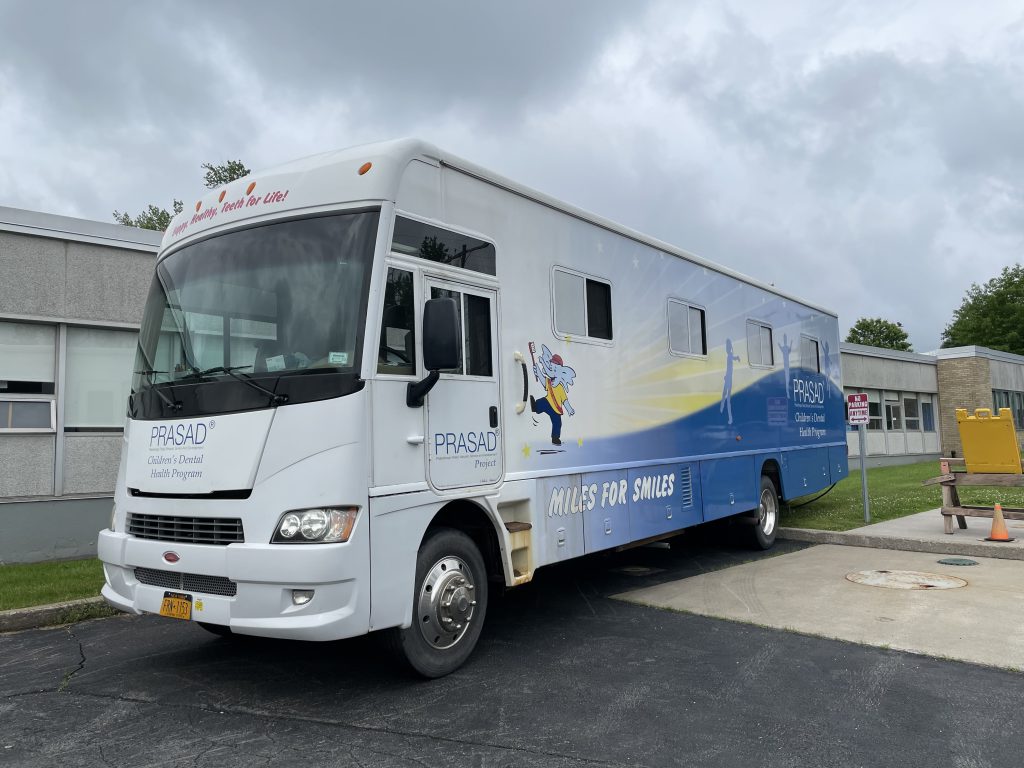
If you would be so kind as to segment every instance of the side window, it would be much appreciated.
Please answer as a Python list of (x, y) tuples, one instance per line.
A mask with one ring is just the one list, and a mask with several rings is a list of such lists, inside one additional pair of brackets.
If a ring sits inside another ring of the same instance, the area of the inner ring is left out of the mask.
[(811, 338), (806, 336), (801, 336), (800, 345), (800, 366), (807, 370), (815, 372), (821, 372), (820, 362), (819, 347), (817, 340)]
[(567, 271), (561, 268), (555, 268), (553, 276), (554, 324), (556, 333), (571, 337), (609, 340), (613, 339), (613, 328), (610, 283)]
[(395, 252), (420, 258), (446, 265), (474, 271), (490, 275), (496, 275), (496, 254), (494, 245), (465, 235), (403, 217), (396, 216), (393, 240), (391, 247)]
[(462, 340), (459, 365), (453, 369), (444, 370), (441, 372), (461, 375), (490, 377), (493, 373), (491, 327), (491, 301), (485, 297), (437, 287), (431, 287), (431, 298), (454, 298), (457, 304), (462, 332)]
[(492, 376), (492, 363), (490, 301), (485, 297), (464, 293), (464, 307), (463, 311), (465, 342), (465, 361), (467, 376)]
[(668, 299), (668, 306), (669, 346), (673, 354), (702, 356), (707, 354), (707, 343), (705, 317), (705, 310), (675, 299)]
[(384, 305), (382, 315), (377, 371), (382, 374), (403, 375), (415, 375), (416, 370), (413, 273), (405, 270), (390, 268), (387, 276)]
[(771, 327), (766, 324), (756, 321), (748, 320), (746, 325), (747, 335), (747, 352), (749, 365), (753, 367), (772, 367), (774, 363), (774, 355), (772, 333)]

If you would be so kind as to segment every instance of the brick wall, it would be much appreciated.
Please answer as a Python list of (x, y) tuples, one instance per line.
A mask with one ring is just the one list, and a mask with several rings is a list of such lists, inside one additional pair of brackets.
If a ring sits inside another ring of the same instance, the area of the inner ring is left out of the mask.
[(981, 357), (942, 359), (937, 360), (938, 389), (940, 394), (938, 419), (940, 431), (942, 456), (962, 456), (962, 448), (955, 415), (956, 408), (965, 408), (972, 413), (978, 408), (992, 408), (993, 402), (989, 360)]

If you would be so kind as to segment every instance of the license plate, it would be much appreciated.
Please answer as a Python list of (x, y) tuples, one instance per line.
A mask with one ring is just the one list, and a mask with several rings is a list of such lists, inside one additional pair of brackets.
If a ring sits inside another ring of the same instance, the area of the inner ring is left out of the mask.
[(191, 595), (169, 591), (165, 591), (160, 608), (159, 615), (178, 619), (189, 620), (191, 617), (192, 605), (192, 599)]

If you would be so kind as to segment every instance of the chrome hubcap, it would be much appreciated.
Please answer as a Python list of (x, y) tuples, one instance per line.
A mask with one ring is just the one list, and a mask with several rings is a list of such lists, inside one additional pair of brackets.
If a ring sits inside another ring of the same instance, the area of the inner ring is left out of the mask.
[(424, 638), (432, 647), (439, 649), (450, 648), (459, 642), (466, 633), (476, 607), (475, 586), (471, 581), (472, 575), (467, 564), (458, 557), (448, 556), (438, 561), (427, 573), (420, 588), (417, 604), (417, 623)]
[(761, 493), (759, 505), (759, 526), (764, 534), (770, 536), (774, 530), (777, 522), (778, 512), (777, 500), (774, 493), (769, 489), (764, 489)]

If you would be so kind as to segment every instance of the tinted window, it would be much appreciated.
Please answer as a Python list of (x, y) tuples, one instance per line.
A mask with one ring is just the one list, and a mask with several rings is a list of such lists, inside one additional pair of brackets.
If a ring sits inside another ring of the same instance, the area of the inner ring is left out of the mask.
[(382, 317), (377, 369), (379, 373), (398, 375), (411, 375), (416, 373), (415, 347), (413, 275), (409, 271), (392, 268), (388, 270)]
[(439, 263), (466, 269), (490, 275), (496, 275), (495, 259), (495, 250), (492, 244), (438, 227), (398, 216), (396, 218), (392, 246), (392, 250), (398, 253), (414, 256)]

